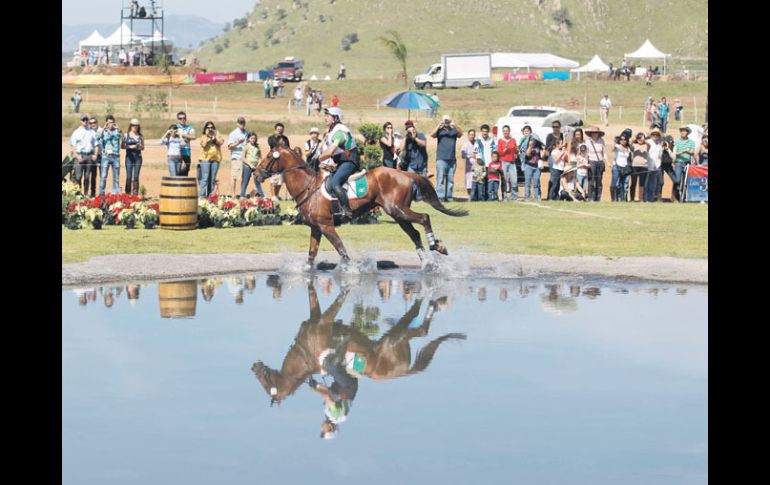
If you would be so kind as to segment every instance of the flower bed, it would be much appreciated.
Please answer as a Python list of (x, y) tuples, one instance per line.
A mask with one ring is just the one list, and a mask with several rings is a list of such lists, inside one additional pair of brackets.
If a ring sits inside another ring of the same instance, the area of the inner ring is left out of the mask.
[(259, 197), (239, 199), (229, 196), (220, 196), (215, 194), (206, 199), (200, 199), (198, 206), (198, 228), (215, 227), (220, 228), (271, 225), (280, 225), (284, 219), (290, 220), (291, 214), (281, 215), (280, 206), (271, 199)]

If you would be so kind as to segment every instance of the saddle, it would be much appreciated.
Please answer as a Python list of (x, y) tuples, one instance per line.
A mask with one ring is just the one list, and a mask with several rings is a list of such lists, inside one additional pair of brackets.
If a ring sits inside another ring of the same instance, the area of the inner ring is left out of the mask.
[[(346, 191), (349, 200), (351, 200), (365, 196), (368, 192), (368, 183), (364, 175), (368, 172), (365, 168), (349, 176), (346, 182), (342, 187)], [(336, 201), (337, 197), (333, 194), (331, 182), (330, 172), (324, 170), (324, 178), (323, 185), (321, 192), (324, 198)]]

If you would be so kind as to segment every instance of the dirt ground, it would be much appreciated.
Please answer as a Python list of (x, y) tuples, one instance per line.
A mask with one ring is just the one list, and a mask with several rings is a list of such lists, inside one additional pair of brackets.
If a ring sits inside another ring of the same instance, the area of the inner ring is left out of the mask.
[[(162, 177), (168, 175), (168, 170), (166, 162), (166, 148), (160, 144), (158, 140), (149, 140), (146, 144), (143, 154), (143, 163), (138, 182), (146, 187), (148, 195), (152, 197), (158, 196)], [(234, 193), (230, 179), (230, 161), (227, 155), (227, 151), (223, 150), (224, 160), (220, 167), (218, 175), (219, 186), (218, 194), (231, 195), (239, 194), (240, 188), (240, 176)], [(455, 174), (453, 195), (457, 200), (468, 199), (468, 194), (465, 188), (465, 175), (464, 171), (465, 163), (462, 159), (458, 159), (458, 168)], [(609, 188), (612, 174), (610, 170), (605, 170), (603, 178), (603, 186), (602, 201), (611, 201)], [(287, 133), (292, 145), (299, 145), (306, 140), (307, 134)], [(615, 136), (619, 135), (624, 127), (606, 127), (605, 141), (611, 139)], [(120, 186), (125, 188), (125, 176), (124, 151), (121, 151)], [(663, 189), (663, 199), (670, 199), (672, 187), (670, 179), (666, 178)], [(541, 176), (541, 190), (543, 198), (547, 189), (550, 174), (544, 172)], [(62, 138), (62, 159), (70, 150), (69, 140)], [(428, 174), (436, 174), (435, 159), (430, 159), (428, 166)], [(196, 157), (198, 149), (193, 147), (193, 165), (190, 175), (195, 176)], [(435, 154), (436, 140), (428, 137), (428, 148)], [(262, 184), (265, 194), (272, 194), (268, 181)], [(285, 186), (280, 190), (280, 197), (285, 200), (288, 196)], [(107, 188), (108, 193), (111, 184), (112, 174), (111, 169), (108, 175)], [(519, 196), (523, 198), (524, 188), (520, 183), (519, 188)], [(265, 139), (269, 134), (260, 134), (260, 139)], [(251, 182), (247, 191), (253, 190), (253, 182)], [(463, 137), (462, 142), (458, 139), (458, 148), (465, 141)], [(631, 127), (636, 130), (642, 131), (641, 127)], [(637, 187), (637, 196), (635, 200), (639, 200)], [(432, 179), (435, 186), (435, 178)]]

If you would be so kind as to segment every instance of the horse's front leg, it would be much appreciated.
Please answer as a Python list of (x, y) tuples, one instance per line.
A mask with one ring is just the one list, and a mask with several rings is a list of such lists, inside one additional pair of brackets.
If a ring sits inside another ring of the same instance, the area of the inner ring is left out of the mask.
[(350, 262), (350, 257), (349, 257), (342, 241), (338, 235), (333, 225), (327, 225), (325, 226), (320, 226), (320, 230), (323, 234), (330, 242), (340, 255), (343, 264)]
[(319, 247), (321, 235), (322, 235), (321, 229), (316, 226), (311, 226), (311, 233), (310, 240), (308, 261), (307, 263), (312, 270), (314, 262), (317, 255)]

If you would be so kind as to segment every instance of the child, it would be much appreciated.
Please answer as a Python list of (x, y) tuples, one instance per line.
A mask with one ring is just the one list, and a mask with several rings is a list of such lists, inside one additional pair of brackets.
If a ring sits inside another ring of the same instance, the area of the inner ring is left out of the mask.
[(577, 182), (585, 191), (586, 187), (587, 176), (590, 165), (587, 158), (588, 152), (586, 144), (580, 144), (579, 151), (577, 157), (577, 164), (576, 166), (577, 170), (576, 174)]
[(242, 181), (240, 197), (245, 197), (245, 192), (248, 186), (252, 173), (254, 176), (254, 182), (256, 187), (257, 195), (264, 198), (264, 194), (261, 185), (257, 179), (256, 169), (261, 158), (261, 151), (257, 141), (258, 138), (256, 132), (249, 132), (247, 139), (247, 143), (243, 152), (243, 166)]
[(181, 140), (178, 128), (176, 124), (170, 125), (160, 142), (161, 144), (168, 146), (167, 160), (169, 173), (170, 176), (179, 176), (181, 168), (182, 159), (181, 152)]
[(475, 153), (476, 162), (472, 170), (473, 183), (471, 201), (478, 201), (483, 200), (483, 190), (486, 173), (486, 168), (483, 161), (483, 155), (480, 153)]
[(498, 190), (500, 182), (500, 175), (502, 172), (502, 163), (499, 159), (499, 153), (493, 150), (490, 164), (487, 168), (487, 190), (488, 194), (487, 201), (498, 201)]

